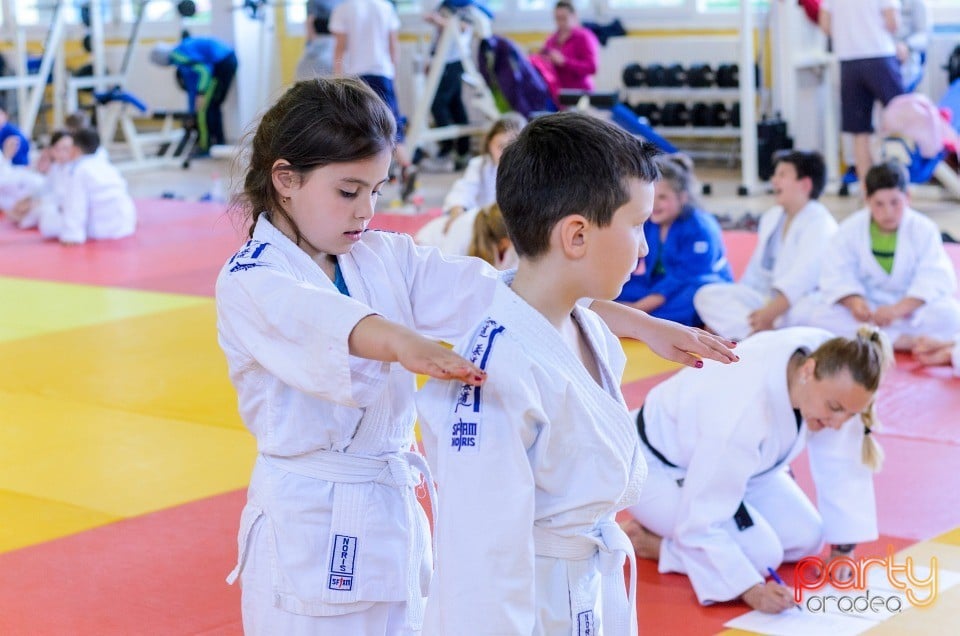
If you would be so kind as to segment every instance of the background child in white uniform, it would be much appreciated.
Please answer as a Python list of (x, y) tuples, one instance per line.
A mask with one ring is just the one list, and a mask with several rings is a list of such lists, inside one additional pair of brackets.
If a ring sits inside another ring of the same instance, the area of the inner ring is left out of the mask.
[(437, 246), (447, 254), (458, 255), (466, 254), (472, 235), (473, 218), (479, 209), (496, 203), (496, 183), (497, 167), (505, 147), (513, 141), (526, 124), (526, 119), (518, 113), (508, 113), (496, 121), (488, 131), (484, 140), (484, 153), (470, 160), (464, 173), (453, 185), (445, 198), (443, 206), (444, 215), (430, 221), (416, 234), (416, 240), (419, 244)]
[(815, 152), (793, 151), (776, 157), (774, 174), (771, 180), (778, 205), (765, 212), (760, 219), (757, 244), (740, 283), (715, 283), (702, 286), (694, 297), (693, 305), (707, 327), (727, 338), (741, 340), (750, 334), (774, 328), (805, 324), (814, 305), (823, 254), (837, 226), (831, 214), (818, 200), (825, 183), (825, 167), (822, 156)]
[(636, 500), (646, 470), (619, 386), (625, 359), (618, 341), (593, 312), (576, 305), (581, 297), (613, 299), (646, 251), (642, 224), (650, 217), (657, 169), (652, 159), (653, 149), (611, 124), (577, 112), (535, 118), (504, 152), (497, 180), (498, 199), (520, 260), (515, 277), (507, 276), (474, 331), (454, 348), (490, 372), (482, 391), (457, 383), (430, 382), (417, 396), (427, 453), (442, 493), (436, 516), (437, 568), (428, 603), (425, 634), (636, 634), (633, 566), (629, 600), (623, 588), (623, 561), (633, 548), (614, 520), (614, 514)]
[(99, 134), (94, 129), (83, 129), (73, 133), (74, 151), (74, 160), (70, 168), (70, 175), (63, 187), (61, 204), (58, 210), (55, 206), (45, 207), (39, 222), (40, 233), (46, 238), (54, 238), (65, 244), (81, 244), (90, 239), (117, 239), (133, 234), (136, 226), (136, 211), (134, 203), (128, 192), (126, 182), (117, 169), (102, 155), (97, 153), (100, 146)]
[[(444, 348), (431, 347), (399, 325), (451, 341), (461, 336), (492, 298), (497, 272), (479, 259), (446, 260), (437, 249), (417, 247), (408, 235), (365, 230), (386, 177), (397, 129), (390, 111), (368, 86), (354, 79), (321, 79), (294, 84), (263, 117), (253, 140), (240, 211), (252, 217), (251, 240), (223, 266), (216, 288), (219, 342), (225, 353), (243, 421), (257, 439), (259, 452), (240, 524), (238, 565), (229, 580), (241, 575), (244, 630), (248, 634), (417, 634), (431, 569), (428, 526), (414, 490), (427, 466), (409, 451), (414, 441), (414, 370), (436, 376), (472, 377), (478, 370)], [(622, 335), (648, 338), (654, 351), (691, 365), (695, 355), (728, 361), (734, 357), (719, 340), (701, 332), (675, 327), (609, 303), (610, 319)]]
[[(869, 431), (874, 424), (872, 403), (883, 369), (893, 357), (881, 333), (865, 329), (853, 339), (833, 338), (824, 330), (798, 327), (756, 334), (740, 344), (741, 362), (727, 369), (708, 363), (701, 373), (680, 372), (653, 389), (637, 415), (637, 427), (650, 469), (639, 503), (629, 510), (636, 521), (626, 524), (640, 556), (659, 561), (659, 572), (687, 573), (701, 604), (741, 599), (754, 609), (776, 613), (794, 604), (792, 589), (766, 580), (768, 569), (820, 552), (824, 540), (834, 545), (831, 557), (851, 556), (856, 544), (878, 537), (872, 471), (878, 469), (882, 456)], [(807, 445), (819, 505), (815, 509), (788, 472), (790, 463)]]
[(908, 176), (905, 168), (894, 161), (871, 167), (865, 180), (867, 206), (844, 220), (824, 257), (820, 282), (822, 302), (811, 315), (809, 323), (842, 335), (852, 336), (860, 323), (873, 323), (885, 331), (896, 349), (910, 350), (915, 336), (924, 335), (947, 340), (960, 330), (960, 303), (952, 296), (956, 290), (956, 277), (953, 266), (944, 250), (939, 229), (931, 220), (909, 207)]
[(70, 188), (72, 167), (75, 157), (72, 133), (65, 131), (57, 131), (52, 134), (49, 147), (45, 149), (37, 163), (37, 171), (45, 177), (43, 185), (32, 195), (21, 200), (16, 207), (16, 213), (10, 215), (17, 220), (19, 229), (31, 229), (37, 227), (43, 215), (59, 218), (63, 201)]

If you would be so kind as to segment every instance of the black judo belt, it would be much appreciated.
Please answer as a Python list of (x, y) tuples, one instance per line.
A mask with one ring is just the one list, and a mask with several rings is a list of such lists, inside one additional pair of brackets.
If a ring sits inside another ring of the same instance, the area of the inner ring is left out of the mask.
[[(681, 468), (670, 461), (650, 443), (645, 430), (645, 424), (642, 406), (638, 413), (636, 422), (638, 434), (640, 439), (650, 452), (661, 462), (665, 465), (674, 468)], [(743, 531), (753, 526), (754, 522), (747, 509), (742, 500), (733, 517), (739, 531)], [(678, 487), (682, 487), (684, 479), (676, 479)]]

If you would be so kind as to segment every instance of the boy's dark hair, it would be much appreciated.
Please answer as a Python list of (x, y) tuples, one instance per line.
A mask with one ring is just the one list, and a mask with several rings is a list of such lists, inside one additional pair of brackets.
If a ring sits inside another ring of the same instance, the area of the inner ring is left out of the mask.
[(591, 222), (603, 227), (611, 223), (615, 211), (629, 200), (628, 179), (635, 178), (648, 182), (657, 181), (659, 174), (653, 159), (658, 152), (655, 147), (634, 137), (617, 126), (582, 113), (569, 112), (541, 116), (533, 120), (505, 150), (498, 169), (496, 185), (497, 199), (517, 255), (534, 259), (548, 250), (550, 235), (556, 223), (573, 214), (581, 214)]
[(67, 116), (65, 119), (64, 125), (67, 130), (71, 132), (85, 128), (90, 127), (90, 115), (84, 111), (77, 111)]
[(826, 182), (826, 167), (823, 157), (819, 152), (813, 151), (792, 150), (779, 153), (774, 157), (774, 170), (779, 163), (790, 163), (795, 169), (798, 179), (810, 178), (812, 184), (810, 195), (810, 200), (817, 200), (822, 193)]
[(50, 138), (49, 147), (56, 145), (60, 140), (66, 137), (74, 138), (74, 133), (69, 130), (57, 130), (52, 133)]
[(876, 191), (886, 189), (897, 189), (906, 193), (909, 182), (909, 175), (906, 167), (898, 161), (892, 160), (872, 166), (866, 175), (864, 181), (867, 197), (872, 196)]
[(576, 14), (576, 9), (574, 5), (571, 1), (567, 0), (558, 0), (555, 5), (554, 9), (565, 9), (572, 13)]
[(90, 155), (95, 153), (100, 146), (100, 137), (96, 130), (89, 128), (83, 128), (72, 133), (74, 144), (84, 155)]
[(350, 78), (318, 79), (298, 82), (288, 89), (262, 117), (250, 144), (250, 155), (243, 191), (235, 205), (252, 217), (251, 233), (258, 217), (265, 212), (284, 216), (295, 232), (297, 245), (302, 238), (297, 226), (280, 205), (279, 196), (273, 184), (274, 164), (278, 159), (285, 159), (290, 165), (275, 170), (291, 172), (303, 180), (311, 170), (331, 164), (353, 162), (371, 158), (386, 150), (393, 151), (396, 137), (396, 123), (390, 110), (379, 96), (361, 80)]

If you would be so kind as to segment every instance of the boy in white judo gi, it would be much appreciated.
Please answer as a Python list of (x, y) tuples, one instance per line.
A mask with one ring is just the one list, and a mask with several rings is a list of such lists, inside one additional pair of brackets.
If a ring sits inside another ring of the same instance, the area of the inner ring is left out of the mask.
[[(386, 179), (397, 131), (388, 107), (368, 86), (354, 78), (305, 80), (290, 87), (264, 115), (252, 140), (242, 198), (235, 208), (251, 224), (250, 239), (222, 268), (216, 287), (219, 344), (224, 350), (244, 425), (257, 437), (258, 453), (240, 523), (238, 561), (229, 581), (242, 577), (243, 630), (250, 635), (338, 634), (372, 636), (409, 636), (419, 634), (432, 566), (428, 521), (416, 499), (422, 473), (432, 486), (426, 464), (411, 448), (414, 441), (414, 372), (480, 383), (484, 374), (455, 354), (417, 335), (454, 340), (467, 333), (498, 287), (497, 272), (478, 258), (446, 259), (436, 248), (419, 248), (408, 235), (366, 230)], [(695, 355), (727, 361), (735, 357), (723, 342), (703, 332), (644, 317), (634, 310), (607, 301), (610, 319), (623, 334), (642, 336), (661, 354), (692, 365)]]
[(923, 335), (942, 340), (951, 338), (960, 331), (960, 304), (954, 296), (957, 283), (954, 268), (944, 249), (939, 229), (933, 221), (909, 207), (908, 185), (909, 179), (905, 168), (897, 162), (888, 162), (871, 167), (865, 178), (867, 206), (844, 220), (824, 256), (820, 280), (822, 301), (811, 314), (809, 323), (840, 335), (851, 336), (861, 323), (872, 323), (882, 328), (897, 350), (911, 350), (916, 337)]
[(127, 188), (125, 179), (103, 154), (98, 152), (100, 141), (98, 133), (90, 128), (73, 132), (74, 159), (68, 170), (68, 174), (58, 177), (59, 205), (44, 206), (40, 213), (39, 230), (45, 238), (57, 239), (64, 244), (82, 244), (89, 240), (119, 239), (133, 234), (136, 227), (136, 208)]
[(778, 204), (761, 215), (758, 231), (758, 242), (742, 278), (738, 283), (716, 283), (705, 285), (698, 290), (693, 301), (695, 309), (708, 328), (725, 337), (740, 341), (755, 332), (805, 323), (816, 302), (815, 297), (823, 254), (838, 225), (829, 211), (818, 200), (825, 184), (825, 165), (822, 157), (816, 152), (792, 151), (775, 158), (775, 171), (771, 181)]
[(647, 250), (642, 226), (651, 215), (656, 171), (651, 147), (606, 122), (576, 112), (535, 118), (504, 152), (497, 178), (498, 201), (520, 261), (515, 276), (506, 275), (471, 335), (457, 344), (454, 349), (490, 373), (482, 389), (452, 382), (429, 382), (417, 397), (426, 451), (439, 485), (440, 502), (436, 512), (437, 565), (427, 605), (424, 634), (601, 634), (616, 636), (636, 634), (635, 571), (632, 562), (629, 595), (624, 588), (623, 563), (634, 551), (613, 516), (637, 499), (647, 470), (619, 388), (625, 361), (620, 343), (593, 312), (577, 303), (582, 298), (613, 299)]

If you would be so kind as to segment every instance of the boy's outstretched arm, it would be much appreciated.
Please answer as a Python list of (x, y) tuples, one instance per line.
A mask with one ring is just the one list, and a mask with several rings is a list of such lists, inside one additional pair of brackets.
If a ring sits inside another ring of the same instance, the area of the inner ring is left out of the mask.
[(386, 362), (398, 362), (409, 371), (440, 379), (454, 379), (474, 386), (482, 384), (486, 377), (486, 372), (447, 348), (418, 334), (404, 326), (392, 322), (378, 315), (372, 314), (360, 320), (349, 334), (348, 345), (350, 354), (359, 357)]
[(639, 340), (647, 344), (651, 350), (663, 358), (693, 367), (702, 366), (701, 359), (714, 360), (725, 364), (738, 361), (739, 357), (732, 350), (735, 346), (734, 342), (695, 328), (651, 316), (634, 308), (612, 301), (594, 301), (590, 306), (604, 321), (612, 332), (619, 337), (626, 337)]

